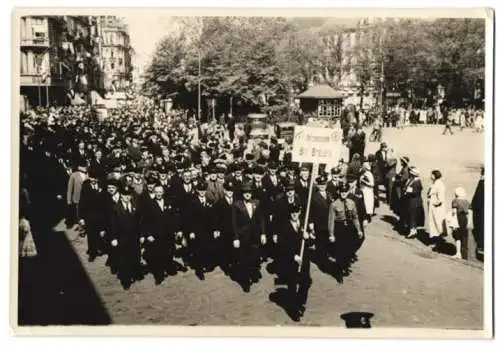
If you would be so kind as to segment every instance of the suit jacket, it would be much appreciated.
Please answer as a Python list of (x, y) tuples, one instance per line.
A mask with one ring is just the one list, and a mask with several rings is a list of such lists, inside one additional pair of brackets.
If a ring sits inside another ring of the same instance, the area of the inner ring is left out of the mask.
[(85, 220), (87, 226), (95, 228), (101, 227), (103, 218), (102, 212), (103, 213), (102, 207), (104, 198), (103, 193), (98, 190), (94, 190), (91, 186), (90, 180), (86, 180), (82, 185), (82, 189), (79, 208), (81, 218)]
[(308, 184), (304, 187), (301, 182), (300, 178), (297, 178), (294, 185), (295, 185), (295, 191), (299, 198), (301, 204), (304, 206), (307, 204), (307, 200), (309, 191), (309, 184), (311, 184), (310, 180), (309, 178)]
[(380, 173), (382, 177), (385, 177), (389, 169), (387, 159), (387, 154), (384, 156), (381, 149), (379, 149), (375, 154), (377, 166), (378, 166)]
[(121, 200), (115, 206), (113, 210), (114, 213), (111, 215), (110, 224), (110, 233), (111, 239), (117, 239), (120, 246), (127, 246), (134, 245), (138, 244), (140, 235), (138, 222), (137, 217), (137, 211), (136, 207), (135, 202), (131, 201), (132, 207), (132, 212), (126, 211)]
[(71, 175), (68, 182), (67, 197), (67, 202), (69, 203), (78, 204), (80, 201), (82, 187), (84, 182), (86, 178), (86, 175), (78, 171), (74, 171)]
[(232, 238), (234, 234), (232, 230), (232, 210), (234, 203), (234, 199), (232, 204), (230, 205), (224, 197), (215, 203), (212, 208), (213, 228), (220, 231), (222, 237), (228, 237)]
[(258, 200), (251, 200), (254, 207), (252, 216), (250, 217), (244, 202), (241, 199), (234, 202), (232, 210), (232, 227), (234, 234), (234, 238), (240, 240), (244, 243), (253, 242), (258, 242), (259, 235), (265, 234), (265, 217)]
[(335, 185), (331, 180), (327, 182), (327, 187), (326, 189), (328, 193), (332, 200), (333, 201), (335, 201), (340, 195), (340, 185), (339, 183), (335, 183)]
[(190, 199), (187, 206), (187, 214), (188, 218), (184, 220), (185, 224), (187, 226), (186, 231), (195, 233), (197, 238), (207, 236), (214, 230), (213, 225), (212, 204), (206, 197), (204, 206), (200, 201), (199, 197), (195, 196)]
[[(322, 232), (328, 230), (328, 223), (329, 209), (331, 204), (334, 200), (331, 195), (326, 192), (326, 199), (317, 191), (312, 194), (311, 202), (310, 221), (314, 223), (316, 233), (317, 232)], [(326, 234), (323, 236), (327, 236)]]
[(105, 193), (102, 199), (102, 210), (101, 229), (106, 231), (105, 239), (108, 241), (111, 241), (115, 235), (112, 234), (111, 225), (111, 221), (113, 216), (117, 214), (118, 205), (121, 201), (115, 202), (109, 194)]
[[(300, 253), (302, 244), (303, 226), (301, 222), (297, 231), (295, 230), (290, 219), (281, 226), (278, 240), (279, 246), (279, 255), (282, 263), (281, 270), (285, 276), (296, 276), (297, 274), (298, 263), (296, 263), (294, 259), (295, 255), (300, 255)], [(304, 280), (310, 280), (310, 257), (308, 249), (311, 244), (311, 238), (305, 241), (302, 265), (301, 268), (301, 276), (305, 276)]]
[(90, 171), (94, 172), (96, 177), (102, 185), (105, 181), (106, 177), (106, 168), (102, 158), (98, 163), (96, 159), (92, 159), (90, 163)]
[(142, 232), (144, 237), (153, 236), (156, 242), (161, 243), (166, 243), (170, 245), (173, 245), (175, 238), (175, 233), (178, 229), (178, 223), (172, 202), (164, 198), (163, 211), (157, 201), (149, 198), (145, 201), (141, 212), (143, 219), (141, 225)]
[(179, 227), (183, 230), (189, 226), (188, 222), (190, 218), (189, 204), (195, 195), (195, 186), (191, 182), (191, 188), (190, 192), (187, 192), (182, 181), (179, 181), (172, 184), (171, 190), (171, 194), (172, 198), (176, 211), (180, 215), (180, 220)]
[(269, 212), (268, 208), (269, 206), (269, 196), (267, 190), (267, 188), (263, 185), (262, 181), (259, 188), (257, 188), (257, 186), (255, 182), (254, 182), (252, 186), (253, 186), (253, 198), (259, 201), (263, 210), (264, 210), (267, 215)]

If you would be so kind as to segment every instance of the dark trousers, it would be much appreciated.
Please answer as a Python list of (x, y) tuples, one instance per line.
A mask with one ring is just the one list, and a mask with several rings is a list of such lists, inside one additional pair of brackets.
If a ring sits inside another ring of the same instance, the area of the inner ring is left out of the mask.
[(446, 134), (446, 133), (448, 130), (450, 134), (453, 135), (452, 128), (451, 130), (451, 126), (448, 122), (445, 126), (443, 133), (443, 135)]
[(483, 215), (480, 211), (474, 210), (473, 213), (474, 235), (477, 247), (477, 248), (482, 249), (484, 248), (484, 219)]
[(86, 231), (87, 235), (88, 250), (88, 254), (90, 257), (94, 257), (98, 255), (98, 253), (101, 249), (101, 239), (99, 234), (99, 230), (98, 226), (94, 225), (87, 225)]
[(257, 273), (260, 269), (260, 254), (258, 246), (253, 244), (241, 242), (240, 248), (236, 250), (234, 267), (234, 275), (242, 282), (249, 282)]
[(286, 269), (283, 274), (286, 279), (287, 285), (287, 290), (290, 301), (290, 305), (292, 310), (296, 311), (305, 306), (307, 302), (308, 292), (311, 286), (312, 282), (310, 274), (310, 261), (304, 253), (304, 260), (302, 264), (300, 274), (298, 271), (298, 264), (295, 262), (286, 262)]
[(165, 275), (165, 271), (171, 271), (173, 268), (173, 258), (174, 248), (173, 243), (164, 242), (160, 242), (156, 240), (152, 243), (148, 242), (145, 246), (145, 259), (150, 271), (153, 275), (155, 279), (160, 281), (164, 279)]
[(140, 273), (140, 249), (138, 243), (132, 242), (125, 242), (127, 243), (118, 246), (117, 254), (118, 258), (118, 274), (121, 281), (127, 282), (132, 280), (137, 277)]
[(384, 184), (386, 192), (386, 202), (390, 207), (392, 203), (392, 197), (394, 185), (394, 181), (391, 180), (393, 179), (388, 178), (390, 179), (385, 179), (385, 184)]
[(458, 224), (459, 226), (456, 234), (454, 235), (456, 239), (461, 241), (461, 249), (460, 251), (463, 259), (468, 259), (468, 249), (469, 233), (467, 225), (468, 225), (468, 214), (466, 213), (458, 213), (457, 216)]
[(68, 228), (72, 227), (73, 226), (78, 222), (79, 218), (79, 208), (78, 204), (72, 203), (68, 206), (67, 212), (66, 223), (66, 224)]

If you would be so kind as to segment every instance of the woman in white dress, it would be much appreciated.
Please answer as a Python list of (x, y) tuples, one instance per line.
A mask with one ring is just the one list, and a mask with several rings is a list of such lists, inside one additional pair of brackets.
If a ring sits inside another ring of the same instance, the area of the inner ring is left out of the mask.
[(438, 170), (433, 170), (431, 173), (431, 180), (432, 182), (427, 195), (428, 201), (428, 233), (430, 239), (436, 241), (441, 235), (443, 231), (443, 223), (446, 216), (445, 193), (445, 186), (442, 180), (442, 173)]
[(483, 118), (481, 114), (477, 114), (475, 120), (474, 124), (475, 126), (475, 131), (477, 132), (481, 132), (483, 129)]
[(374, 190), (375, 182), (374, 177), (371, 171), (371, 167), (369, 162), (365, 162), (363, 165), (361, 178), (360, 179), (360, 188), (362, 192), (366, 213), (367, 218), (367, 222), (371, 222), (371, 218), (374, 213), (374, 207), (375, 201)]

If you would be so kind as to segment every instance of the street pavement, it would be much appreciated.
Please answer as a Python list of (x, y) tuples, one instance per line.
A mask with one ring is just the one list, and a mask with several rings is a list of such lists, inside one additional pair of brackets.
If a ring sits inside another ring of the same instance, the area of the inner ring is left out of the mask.
[[(87, 290), (70, 279), (76, 279), (74, 272), (83, 270), (86, 274), (79, 277), (90, 284), (101, 309), (108, 318), (93, 324), (166, 324), (170, 325), (309, 326), (344, 327), (345, 323), (341, 315), (351, 312), (368, 312), (373, 314), (372, 327), (440, 328), (455, 329), (483, 329), (483, 283), (484, 279), (482, 263), (475, 260), (455, 260), (448, 255), (436, 252), (417, 239), (407, 240), (392, 228), (394, 216), (383, 203), (373, 221), (366, 229), (366, 239), (358, 254), (358, 261), (352, 265), (352, 273), (341, 283), (312, 264), (313, 283), (309, 292), (306, 312), (300, 323), (293, 322), (282, 307), (270, 300), (271, 294), (277, 290), (273, 276), (263, 266), (261, 280), (246, 293), (219, 269), (208, 274), (202, 282), (191, 270), (168, 278), (161, 285), (155, 285), (152, 275), (147, 275), (144, 280), (133, 284), (129, 290), (124, 290), (117, 279), (105, 265), (105, 256), (90, 263), (86, 260), (86, 239), (80, 238), (74, 231), (57, 228), (59, 235), (65, 235), (81, 265), (69, 265), (63, 259), (52, 261), (53, 271), (63, 278), (58, 283), (59, 296), (73, 299), (64, 301), (72, 315), (78, 315), (78, 310), (86, 310), (80, 305), (71, 304), (73, 300), (83, 299)], [(467, 130), (452, 136), (439, 135), (443, 128), (422, 126), (403, 130), (385, 129), (384, 140), (401, 155), (408, 155), (412, 163), (420, 168), (424, 181), (424, 190), (428, 187), (430, 172), (433, 168), (441, 169), (447, 189), (447, 207), (451, 205), (452, 189), (461, 184), (471, 196), (476, 185), (483, 156), (483, 136)], [(369, 143), (367, 153), (374, 153), (378, 144)], [(59, 250), (54, 250), (53, 259), (57, 259)]]

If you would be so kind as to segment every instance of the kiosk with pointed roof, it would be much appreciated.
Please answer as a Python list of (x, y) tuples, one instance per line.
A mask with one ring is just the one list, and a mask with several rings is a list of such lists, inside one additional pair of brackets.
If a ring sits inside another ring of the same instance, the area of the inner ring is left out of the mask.
[(300, 101), (300, 107), (305, 114), (310, 116), (314, 116), (319, 118), (331, 120), (336, 118), (340, 118), (342, 110), (344, 96), (342, 92), (334, 89), (328, 85), (324, 84), (319, 84), (311, 87), (297, 97)]

